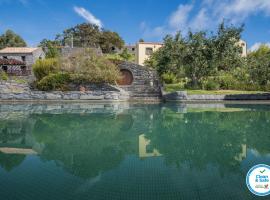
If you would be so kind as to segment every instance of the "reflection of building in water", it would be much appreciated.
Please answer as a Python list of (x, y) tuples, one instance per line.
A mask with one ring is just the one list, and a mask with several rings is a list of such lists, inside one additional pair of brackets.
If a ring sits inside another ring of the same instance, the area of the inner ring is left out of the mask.
[(140, 134), (142, 135), (139, 135), (139, 157), (143, 158), (150, 157), (161, 156), (161, 155), (157, 149), (151, 147), (150, 140), (146, 139), (144, 134)]
[(0, 152), (7, 154), (19, 154), (26, 155), (37, 154), (37, 152), (31, 149), (23, 148), (16, 148), (4, 147), (0, 147)]
[(242, 152), (235, 156), (235, 160), (240, 161), (244, 160), (246, 158), (247, 154), (247, 145), (245, 144), (240, 145), (242, 146)]
[(0, 153), (8, 154), (27, 155), (37, 154), (37, 153), (42, 151), (43, 147), (38, 143), (36, 142), (31, 133), (33, 128), (34, 123), (33, 122), (28, 120), (24, 121), (25, 120), (19, 121), (12, 120), (7, 122), (4, 126), (0, 128)]

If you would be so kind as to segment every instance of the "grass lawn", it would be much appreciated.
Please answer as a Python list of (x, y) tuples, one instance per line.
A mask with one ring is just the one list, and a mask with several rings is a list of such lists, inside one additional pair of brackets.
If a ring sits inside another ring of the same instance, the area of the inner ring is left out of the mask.
[(195, 94), (219, 94), (223, 95), (238, 94), (252, 94), (263, 93), (267, 93), (263, 91), (250, 91), (232, 90), (196, 90), (182, 89), (180, 84), (168, 84), (167, 86), (166, 84), (164, 88), (166, 92), (171, 92), (183, 90), (186, 90), (190, 95)]

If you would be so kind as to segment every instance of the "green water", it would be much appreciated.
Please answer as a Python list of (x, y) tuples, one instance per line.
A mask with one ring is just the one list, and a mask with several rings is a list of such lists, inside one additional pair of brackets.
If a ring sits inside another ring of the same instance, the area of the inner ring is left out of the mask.
[(245, 178), (248, 170), (256, 164), (264, 163), (270, 165), (270, 105), (210, 104), (124, 104), (53, 104), (48, 105), (40, 104), (0, 104), (0, 199), (7, 200), (50, 200), (113, 199), (133, 200), (184, 199), (198, 199), (202, 200), (219, 199), (229, 200), (236, 199), (270, 199), (270, 196), (262, 198), (257, 197), (249, 192), (245, 183)]

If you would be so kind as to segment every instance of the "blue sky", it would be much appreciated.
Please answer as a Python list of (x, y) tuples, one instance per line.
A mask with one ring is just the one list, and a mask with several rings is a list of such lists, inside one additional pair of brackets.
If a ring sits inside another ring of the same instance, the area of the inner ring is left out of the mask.
[(11, 29), (22, 36), (27, 42), (29, 46), (35, 46), (44, 38), (53, 39), (57, 33), (61, 33), (64, 29), (83, 22), (89, 22), (94, 23), (106, 29), (117, 31), (123, 38), (127, 44), (136, 42), (141, 38), (147, 41), (161, 41), (166, 34), (174, 34), (177, 30), (181, 30), (185, 34), (189, 28), (193, 30), (215, 30), (218, 23), (224, 19), (231, 23), (238, 24), (245, 23), (245, 30), (243, 34), (243, 39), (247, 41), (249, 48), (255, 48), (261, 43), (268, 43), (270, 46), (270, 0), (0, 0), (0, 33), (2, 33), (7, 29)]

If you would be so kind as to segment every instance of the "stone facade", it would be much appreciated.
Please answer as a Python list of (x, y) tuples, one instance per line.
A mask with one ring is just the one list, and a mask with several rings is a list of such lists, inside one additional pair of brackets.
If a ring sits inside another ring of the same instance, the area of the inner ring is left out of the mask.
[(134, 63), (126, 62), (122, 62), (118, 63), (119, 70), (127, 70), (131, 72), (133, 80), (131, 84), (129, 85), (118, 85), (118, 88), (119, 87), (128, 92), (129, 92), (130, 96), (135, 98), (138, 97), (153, 97), (158, 98), (161, 96), (160, 85), (158, 75), (156, 71), (144, 66), (138, 65)]
[(19, 84), (14, 82), (10, 83), (4, 82), (0, 84), (0, 100), (9, 100), (13, 101), (20, 100), (30, 100), (28, 101), (34, 100), (38, 101), (49, 100), (61, 101), (68, 100), (96, 100), (113, 101), (117, 101), (128, 100), (129, 98), (129, 94), (121, 89), (117, 90), (116, 87), (114, 91), (99, 90), (93, 91), (84, 91), (86, 92), (74, 91), (65, 92), (59, 91), (50, 92), (36, 91), (30, 90), (30, 89), (27, 84)]
[(24, 71), (23, 75), (31, 75), (32, 70), (32, 66), (36, 61), (37, 59), (41, 59), (45, 58), (45, 54), (41, 48), (28, 48), (24, 47), (20, 48), (19, 47), (17, 48), (7, 48), (0, 50), (0, 58), (3, 59), (13, 59), (24, 63), (25, 64), (18, 66), (20, 65), (14, 66), (10, 65), (6, 66), (2, 65), (1, 68), (1, 69), (5, 71), (9, 74), (15, 75), (19, 75), (23, 74), (19, 72)]

